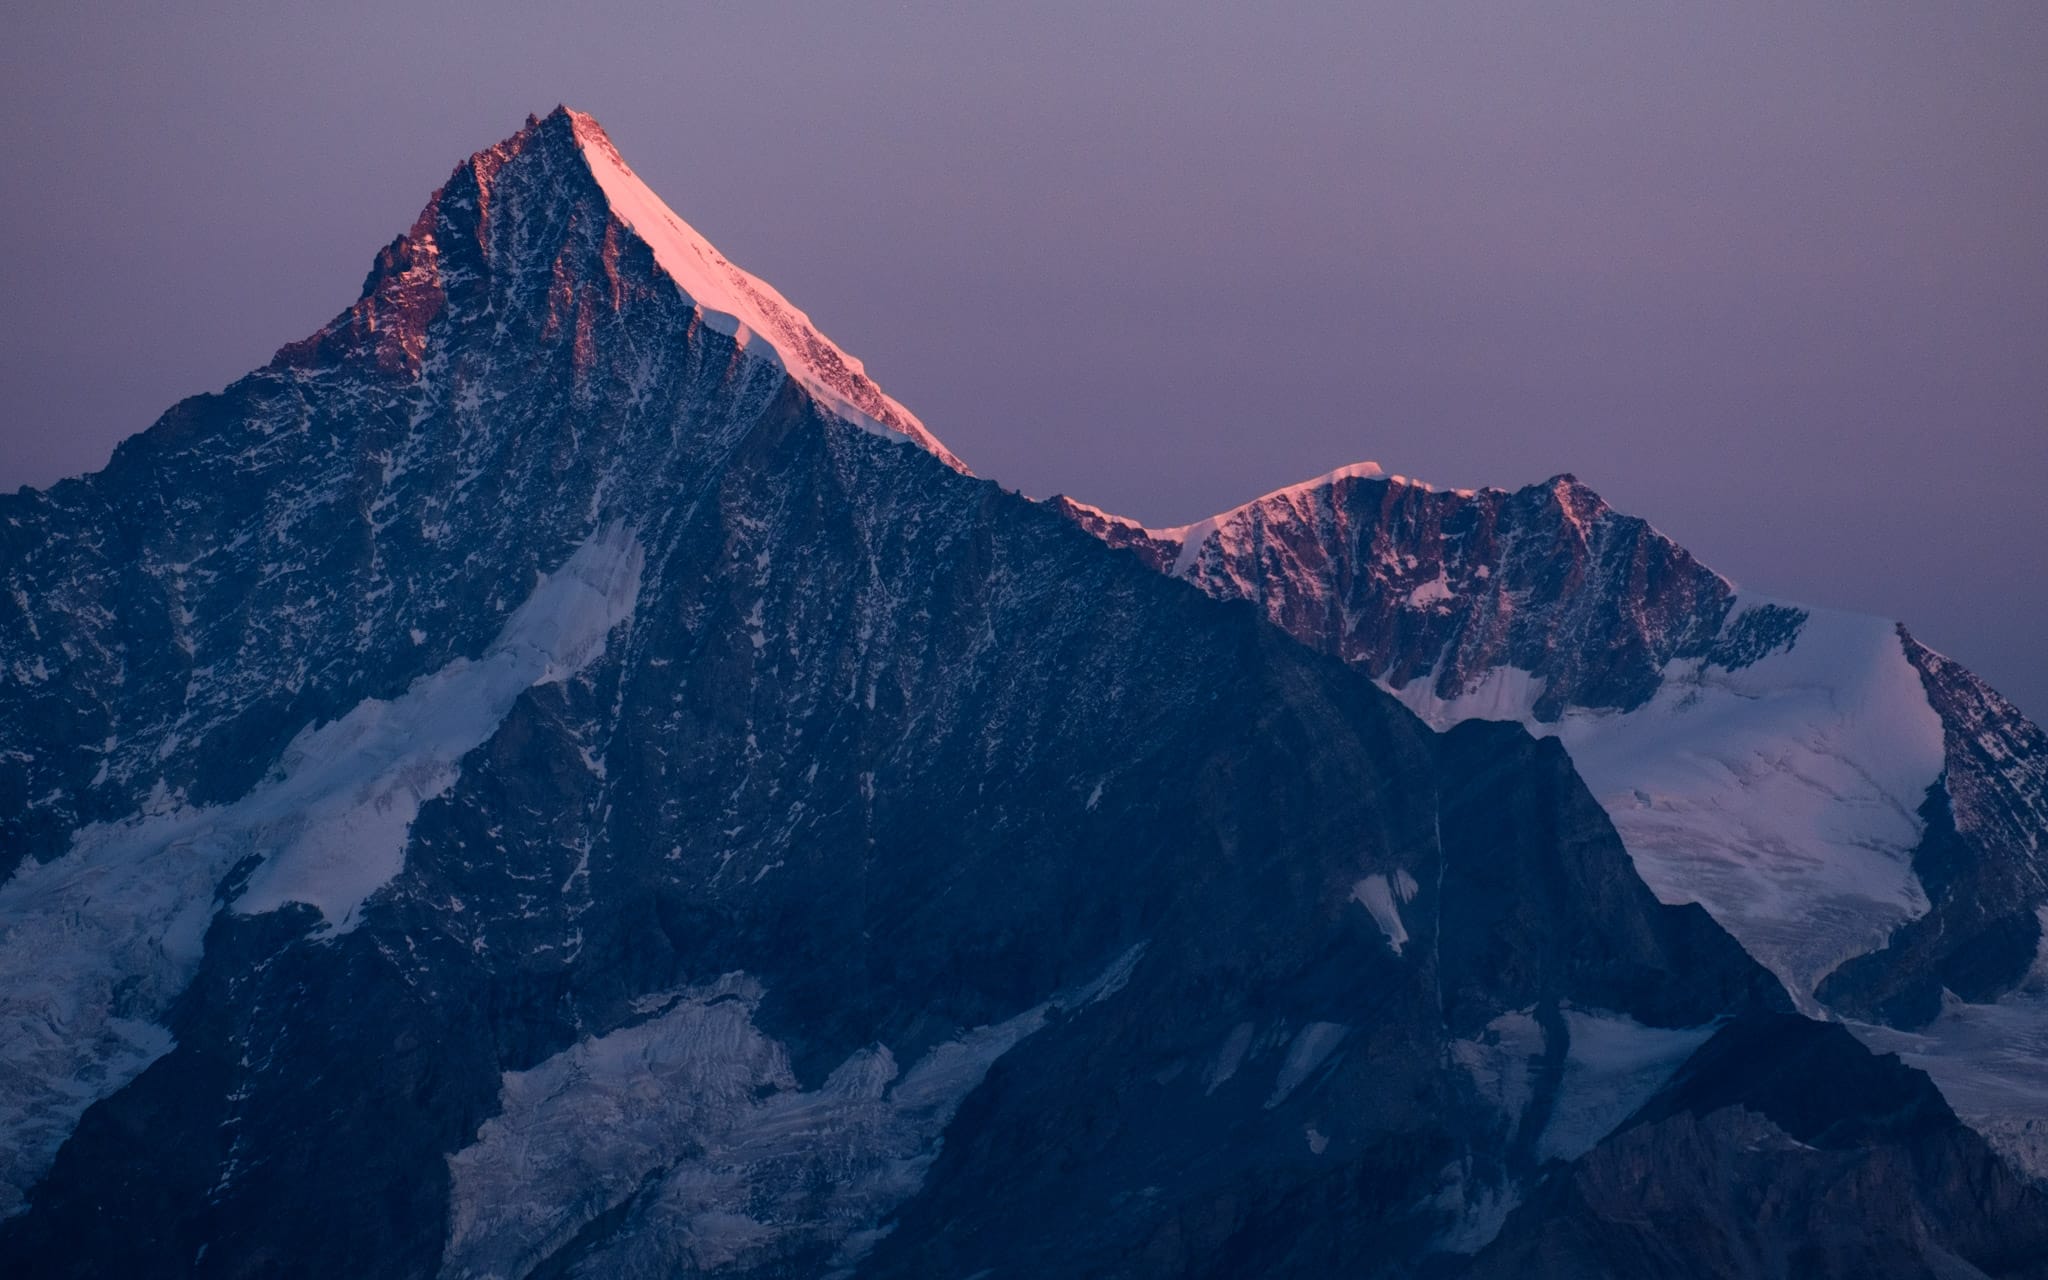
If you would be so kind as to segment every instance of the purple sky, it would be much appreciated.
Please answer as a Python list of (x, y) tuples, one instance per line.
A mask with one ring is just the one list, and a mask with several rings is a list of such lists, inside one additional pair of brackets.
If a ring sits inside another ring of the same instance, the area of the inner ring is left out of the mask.
[(2040, 718), (2048, 696), (2048, 4), (1671, 4), (1192, 5), (860, 6), (556, 4), (517, 18), (462, 4), (326, 6), (347, 14), (180, 5), (13, 6), (0, 23), (1, 136), (0, 487), (89, 470), (181, 395), (218, 388), (349, 303), (376, 248), (401, 230), (457, 161), (560, 100), (597, 114), (643, 177), (731, 257), (781, 287), (979, 472), (1040, 496), (1061, 490), (1156, 523), (1178, 523), (1362, 457), (1443, 485), (1518, 485), (1569, 469), (1750, 588), (1903, 618), (1922, 638), (1973, 666)]

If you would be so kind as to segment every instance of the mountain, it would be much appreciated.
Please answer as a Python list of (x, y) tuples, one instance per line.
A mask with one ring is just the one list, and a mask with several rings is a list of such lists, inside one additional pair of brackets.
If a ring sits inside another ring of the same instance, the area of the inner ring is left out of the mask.
[(1959, 1111), (2043, 1177), (2048, 1167), (2048, 736), (1979, 679), (1890, 622), (1742, 594), (1644, 521), (1615, 511), (1569, 474), (1527, 488), (1441, 491), (1366, 463), (1278, 491), (1194, 525), (1155, 531), (1063, 497), (1052, 505), (1096, 535), (1217, 598), (1252, 600), (1269, 620), (1307, 644), (1363, 670), (1437, 727), (1474, 719), (1513, 720), (1564, 745), (1661, 901), (1701, 904), (1780, 978), (1803, 1009), (1848, 1019), (1872, 1042), (1930, 1070)]
[(182, 402), (92, 476), (0, 499), (0, 815), (12, 870), (0, 889), (0, 1252), (9, 1275), (405, 1276), (1488, 1275), (1538, 1262), (1561, 1274), (1920, 1276), (2048, 1274), (2048, 1200), (1961, 1122), (1924, 1075), (1797, 1011), (1779, 983), (1698, 906), (1659, 903), (1560, 744), (1499, 723), (1432, 730), (1360, 672), (1101, 543), (1058, 511), (975, 477), (776, 292), (724, 260), (639, 183), (593, 120), (561, 108), (459, 166), (336, 321), (222, 392)]

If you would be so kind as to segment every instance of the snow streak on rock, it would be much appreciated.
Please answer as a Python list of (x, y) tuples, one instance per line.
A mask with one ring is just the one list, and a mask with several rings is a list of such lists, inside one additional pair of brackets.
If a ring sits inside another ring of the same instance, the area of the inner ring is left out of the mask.
[(615, 524), (599, 532), (557, 572), (543, 578), (482, 658), (454, 660), (392, 701), (368, 700), (338, 721), (303, 732), (285, 753), (276, 773), (237, 802), (222, 806), (164, 805), (119, 824), (98, 824), (79, 833), (67, 855), (45, 865), (28, 864), (0, 889), (0, 1212), (14, 1212), (89, 1104), (121, 1087), (172, 1046), (158, 1021), (197, 969), (223, 877), (248, 860), (260, 860), (234, 908), (254, 913), (301, 901), (319, 909), (330, 932), (353, 928), (364, 901), (402, 868), (408, 829), (420, 806), (452, 785), (462, 756), (484, 742), (527, 688), (572, 674), (603, 652), (605, 634), (632, 613), (643, 555), (631, 531)]

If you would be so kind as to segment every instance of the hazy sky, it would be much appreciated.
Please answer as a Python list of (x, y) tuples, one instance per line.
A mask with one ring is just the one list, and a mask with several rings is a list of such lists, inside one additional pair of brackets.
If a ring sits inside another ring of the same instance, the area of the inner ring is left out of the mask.
[(1355, 459), (1447, 485), (1520, 485), (1569, 469), (1749, 588), (1898, 617), (2043, 718), (2048, 697), (2048, 4), (2000, 3), (1204, 5), (988, 5), (554, 4), (508, 13), (466, 4), (305, 6), (11, 5), (1, 23), (0, 487), (88, 470), (180, 396), (218, 388), (351, 302), (376, 248), (402, 229), (459, 160), (561, 100), (599, 116), (640, 174), (731, 257), (779, 286), (978, 471), (1041, 497), (1061, 490), (1156, 523), (1179, 523)]

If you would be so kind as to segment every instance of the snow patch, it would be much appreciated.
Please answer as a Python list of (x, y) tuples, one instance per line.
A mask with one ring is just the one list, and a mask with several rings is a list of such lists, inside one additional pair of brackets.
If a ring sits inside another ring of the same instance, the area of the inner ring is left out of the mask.
[(1417, 586), (1407, 594), (1406, 601), (1408, 607), (1418, 609), (1428, 608), (1440, 604), (1447, 604), (1454, 599), (1454, 594), (1447, 580), (1441, 573), (1435, 578)]
[(1431, 1241), (1433, 1250), (1453, 1254), (1474, 1254), (1494, 1240), (1504, 1226), (1508, 1216), (1521, 1202), (1519, 1188), (1500, 1179), (1489, 1180), (1476, 1178), (1468, 1160), (1448, 1165), (1443, 1172), (1441, 1189), (1431, 1202), (1432, 1206), (1450, 1217), (1450, 1224)]
[[(1948, 995), (1935, 1022), (1913, 1033), (1852, 1021), (1845, 1025), (1877, 1052), (1890, 1052), (1931, 1076), (1954, 1111), (2029, 1178), (2048, 1186), (2048, 932), (2044, 935), (2037, 963), (2017, 989), (1991, 1003), (1972, 1004)], [(2048, 907), (2036, 908), (2044, 928), (2048, 931)]]
[(1435, 670), (1396, 689), (1382, 681), (1381, 686), (1433, 728), (1441, 731), (1469, 719), (1519, 721), (1532, 726), (1532, 732), (1542, 728), (1534, 719), (1534, 708), (1546, 689), (1547, 679), (1520, 668), (1506, 666), (1489, 669), (1473, 686), (1448, 700), (1435, 693), (1438, 675)]
[(1350, 1029), (1343, 1024), (1319, 1021), (1307, 1024), (1293, 1039), (1277, 1074), (1273, 1091), (1263, 1106), (1269, 1109), (1279, 1106), (1327, 1059)]
[(597, 1241), (582, 1265), (592, 1273), (655, 1274), (769, 1267), (795, 1250), (830, 1246), (834, 1271), (852, 1267), (881, 1236), (880, 1219), (919, 1189), (953, 1114), (997, 1059), (1062, 1012), (1071, 1013), (1112, 996), (1128, 978), (1143, 948), (1126, 951), (1099, 976), (1002, 1022), (969, 1030), (931, 1050), (905, 1073), (884, 1044), (857, 1050), (814, 1089), (800, 1087), (782, 1044), (765, 1036), (753, 1022), (764, 988), (745, 973), (669, 994), (658, 1017), (585, 1040), (529, 1070), (503, 1076), (500, 1114), (480, 1127), (475, 1143), (448, 1158), (453, 1187), (443, 1274), (454, 1278), (526, 1275), (603, 1213), (623, 1212), (622, 1230)]
[(1057, 496), (1056, 500), (1064, 501), (1079, 510), (1101, 520), (1106, 523), (1144, 533), (1150, 533), (1139, 521), (1107, 511), (1094, 505), (1063, 494)]
[(1473, 1039), (1454, 1041), (1450, 1047), (1452, 1059), (1466, 1072), (1479, 1094), (1498, 1108), (1511, 1124), (1518, 1122), (1534, 1097), (1535, 1072), (1544, 1055), (1547, 1037), (1531, 1010), (1506, 1012), (1490, 1021), (1481, 1035)]
[(1366, 908), (1383, 933), (1395, 954), (1399, 956), (1410, 938), (1396, 905), (1411, 900), (1417, 889), (1417, 883), (1406, 870), (1397, 870), (1391, 882), (1386, 875), (1377, 872), (1353, 883), (1351, 898)]
[(1219, 1049), (1216, 1058), (1207, 1072), (1204, 1092), (1205, 1096), (1213, 1093), (1237, 1073), (1251, 1045), (1255, 1028), (1252, 1022), (1241, 1022), (1234, 1026)]
[(1714, 1033), (1715, 1025), (1675, 1029), (1649, 1028), (1622, 1014), (1591, 1010), (1564, 1009), (1568, 1038), (1565, 1067), (1549, 1120), (1536, 1147), (1539, 1159), (1575, 1160), (1603, 1139), (1659, 1091), (1685, 1061)]

